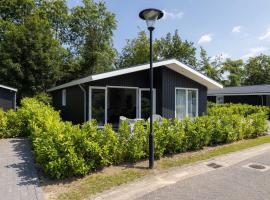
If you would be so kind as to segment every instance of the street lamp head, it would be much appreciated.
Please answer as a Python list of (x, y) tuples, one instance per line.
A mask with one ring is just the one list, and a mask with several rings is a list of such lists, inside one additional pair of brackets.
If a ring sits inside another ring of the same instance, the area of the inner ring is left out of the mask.
[(148, 9), (146, 9), (140, 12), (139, 15), (140, 18), (146, 21), (148, 29), (151, 30), (152, 30), (156, 27), (154, 27), (156, 21), (162, 18), (164, 14), (161, 10), (156, 9), (152, 8)]

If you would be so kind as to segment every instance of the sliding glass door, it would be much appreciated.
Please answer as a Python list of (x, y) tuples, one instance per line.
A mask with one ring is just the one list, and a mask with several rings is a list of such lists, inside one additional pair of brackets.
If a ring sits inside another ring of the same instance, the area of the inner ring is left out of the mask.
[(90, 103), (90, 119), (95, 119), (100, 127), (104, 125), (106, 121), (105, 117), (106, 103), (106, 88), (98, 87), (91, 87), (90, 90), (90, 97), (89, 95)]
[(133, 119), (137, 117), (137, 88), (128, 88), (112, 87), (108, 87), (107, 90), (108, 99), (107, 106), (108, 104), (107, 113), (108, 114), (107, 123), (113, 124), (113, 127), (118, 127), (119, 123), (119, 116), (123, 116), (127, 118)]
[[(139, 89), (139, 118), (146, 119), (148, 119), (150, 116), (150, 101), (151, 103), (150, 96), (150, 89), (142, 88), (144, 89)], [(153, 89), (153, 112), (155, 115), (156, 111), (156, 91), (157, 90)]]
[(183, 119), (187, 117), (194, 117), (198, 116), (198, 90), (196, 89), (178, 88), (176, 88), (175, 93), (175, 117), (179, 119)]
[[(102, 126), (107, 123), (113, 124), (113, 127), (118, 127), (120, 115), (130, 119), (141, 118), (148, 119), (150, 116), (150, 93), (149, 89), (145, 88), (129, 87), (113, 86), (101, 87), (91, 86), (89, 92), (89, 120), (93, 119), (97, 120), (98, 125)], [(157, 90), (153, 89), (153, 109), (154, 115), (156, 112), (156, 91)]]

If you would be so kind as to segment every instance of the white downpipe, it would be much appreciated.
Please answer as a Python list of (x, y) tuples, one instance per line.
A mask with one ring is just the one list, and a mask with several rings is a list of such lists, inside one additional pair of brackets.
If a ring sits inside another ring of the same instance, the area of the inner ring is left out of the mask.
[(84, 94), (84, 122), (86, 122), (86, 91), (84, 87), (80, 84), (79, 85), (79, 86), (83, 92)]

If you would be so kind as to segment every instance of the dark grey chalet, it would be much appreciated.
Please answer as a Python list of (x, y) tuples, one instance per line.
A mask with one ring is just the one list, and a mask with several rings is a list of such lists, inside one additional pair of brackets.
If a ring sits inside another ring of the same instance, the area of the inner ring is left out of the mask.
[(230, 87), (226, 87), (222, 89), (209, 90), (208, 93), (208, 100), (212, 102), (221, 103), (240, 103), (244, 104), (257, 105), (270, 106), (270, 85), (254, 85), (250, 86)]
[(17, 89), (8, 86), (2, 85), (0, 83), (0, 108), (6, 111), (10, 109), (16, 109), (16, 97)]
[[(110, 122), (114, 126), (118, 125), (120, 115), (131, 119), (138, 118), (148, 118), (150, 109), (149, 104), (150, 100), (149, 83), (149, 65), (147, 64), (89, 76), (52, 88), (47, 91), (51, 93), (53, 100), (53, 106), (60, 111), (64, 120), (72, 121), (74, 123), (81, 123), (95, 118), (100, 126)], [(220, 84), (200, 73), (180, 62), (174, 59), (154, 63), (154, 113), (162, 116), (166, 118), (177, 118), (182, 119), (186, 117), (194, 117), (202, 114), (206, 112), (207, 102), (207, 90), (222, 88)]]

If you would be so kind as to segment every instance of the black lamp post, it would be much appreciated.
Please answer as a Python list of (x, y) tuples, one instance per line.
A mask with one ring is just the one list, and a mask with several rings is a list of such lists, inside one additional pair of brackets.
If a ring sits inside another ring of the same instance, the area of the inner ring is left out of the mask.
[(149, 144), (149, 167), (151, 170), (154, 166), (154, 144), (153, 125), (153, 54), (152, 35), (153, 31), (155, 28), (154, 26), (156, 21), (162, 18), (164, 14), (163, 12), (157, 9), (150, 8), (152, 9), (146, 9), (140, 12), (139, 15), (140, 18), (146, 21), (148, 29), (150, 33), (150, 108), (150, 125)]

